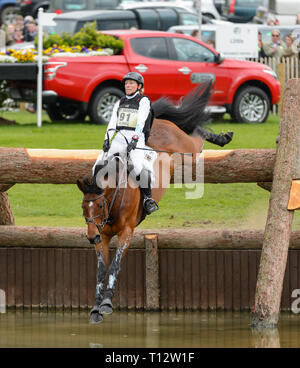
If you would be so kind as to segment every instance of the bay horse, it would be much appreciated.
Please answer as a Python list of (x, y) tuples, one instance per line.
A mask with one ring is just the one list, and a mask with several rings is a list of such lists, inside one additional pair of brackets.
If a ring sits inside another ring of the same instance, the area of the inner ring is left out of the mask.
[[(122, 189), (119, 185), (113, 188), (108, 186), (103, 190), (93, 176), (89, 176), (77, 181), (78, 188), (84, 193), (82, 204), (83, 214), (87, 224), (87, 237), (92, 245), (94, 243), (98, 261), (95, 304), (90, 313), (90, 323), (100, 323), (103, 319), (103, 315), (112, 313), (113, 309), (112, 299), (114, 294), (122, 259), (127, 253), (135, 227), (144, 219), (143, 206), (143, 200), (140, 189), (125, 172), (125, 178), (131, 184)], [(208, 80), (197, 87), (182, 100), (180, 105), (176, 106), (166, 98), (162, 98), (152, 105), (155, 117), (147, 144), (152, 150), (187, 153), (192, 153), (192, 160), (196, 160), (196, 154), (202, 151), (204, 139), (222, 146), (228, 143), (232, 137), (232, 132), (219, 135), (208, 131), (203, 127), (206, 125), (208, 116), (205, 110), (211, 91), (213, 80)], [(114, 257), (109, 266), (109, 247), (110, 241), (116, 234), (118, 238), (118, 245)], [(158, 203), (167, 188), (160, 184), (157, 188), (153, 188), (152, 197)], [(120, 164), (119, 180), (124, 173)], [(173, 170), (172, 165), (168, 167), (169, 172)], [(189, 135), (194, 132), (193, 136)]]

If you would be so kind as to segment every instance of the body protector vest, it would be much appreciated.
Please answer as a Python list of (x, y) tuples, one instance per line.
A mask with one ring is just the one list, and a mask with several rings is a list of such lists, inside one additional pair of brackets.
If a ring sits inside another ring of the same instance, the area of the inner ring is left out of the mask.
[[(119, 106), (117, 114), (118, 118), (117, 119), (116, 128), (119, 130), (127, 129), (125, 130), (135, 130), (137, 124), (139, 104), (141, 99), (145, 97), (148, 98), (147, 96), (142, 95), (138, 95), (131, 99), (127, 99), (126, 96), (122, 97), (120, 100)], [(143, 132), (145, 136), (145, 144), (149, 137), (154, 118), (153, 110), (151, 104), (150, 111), (144, 125)]]

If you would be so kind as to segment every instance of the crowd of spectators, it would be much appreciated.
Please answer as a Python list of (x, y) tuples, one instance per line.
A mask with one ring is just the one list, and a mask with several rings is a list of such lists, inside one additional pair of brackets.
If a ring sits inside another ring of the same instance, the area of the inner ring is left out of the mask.
[(290, 33), (285, 36), (284, 41), (281, 37), (280, 29), (274, 28), (271, 34), (271, 39), (267, 42), (263, 44), (261, 32), (258, 32), (258, 53), (259, 58), (271, 57), (275, 57), (279, 58), (284, 57), (299, 57), (299, 45), (297, 46), (294, 36)]
[(2, 25), (2, 29), (5, 33), (5, 43), (7, 47), (13, 44), (25, 42), (33, 42), (38, 33), (38, 29), (36, 20), (31, 16), (26, 16), (25, 18), (21, 15), (16, 15), (14, 22), (6, 25)]

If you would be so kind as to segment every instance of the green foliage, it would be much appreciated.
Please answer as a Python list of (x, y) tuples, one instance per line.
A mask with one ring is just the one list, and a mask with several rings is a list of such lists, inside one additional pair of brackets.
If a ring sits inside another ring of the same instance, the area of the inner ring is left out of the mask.
[(1, 107), (4, 101), (9, 97), (7, 87), (7, 83), (6, 81), (2, 81), (1, 83), (0, 81), (0, 107)]
[(87, 23), (80, 31), (73, 35), (65, 32), (60, 36), (58, 34), (50, 35), (44, 39), (43, 44), (43, 48), (46, 49), (53, 47), (54, 45), (61, 46), (63, 45), (72, 47), (73, 46), (80, 46), (88, 48), (96, 49), (101, 48), (111, 48), (114, 52), (114, 54), (118, 54), (123, 48), (123, 41), (117, 39), (113, 36), (103, 34), (96, 29), (96, 22), (91, 23)]

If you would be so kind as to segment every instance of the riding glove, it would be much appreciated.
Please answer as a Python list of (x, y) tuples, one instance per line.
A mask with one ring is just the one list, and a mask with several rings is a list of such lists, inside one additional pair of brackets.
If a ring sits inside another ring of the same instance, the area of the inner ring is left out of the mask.
[(109, 139), (105, 139), (103, 145), (103, 150), (104, 152), (108, 152), (108, 151), (110, 147)]
[(135, 149), (137, 145), (138, 140), (138, 136), (136, 135), (135, 134), (132, 138), (131, 142), (128, 144), (127, 149), (127, 153), (130, 153), (130, 151)]

